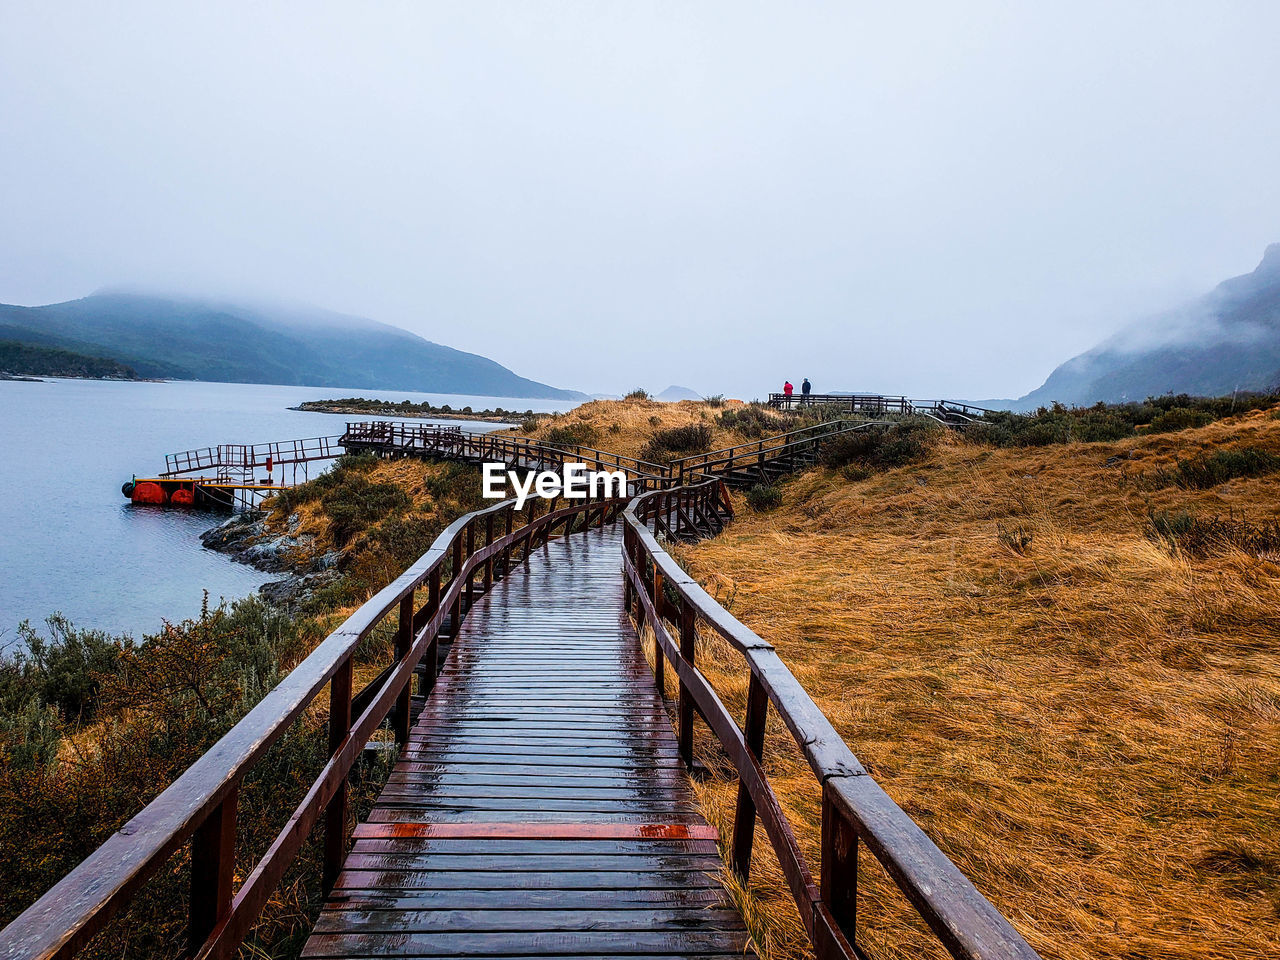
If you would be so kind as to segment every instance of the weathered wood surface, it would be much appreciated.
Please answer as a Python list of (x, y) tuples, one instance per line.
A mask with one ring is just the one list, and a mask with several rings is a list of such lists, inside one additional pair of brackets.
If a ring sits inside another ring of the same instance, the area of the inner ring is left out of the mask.
[(308, 957), (403, 956), (428, 957), (726, 957), (743, 955), (748, 940), (739, 916), (727, 907), (717, 875), (722, 868), (713, 831), (698, 812), (678, 755), (675, 736), (622, 601), (621, 530), (616, 527), (561, 539), (544, 547), (479, 600), (464, 622), (431, 698), (410, 733), (407, 747), (366, 823), (358, 824), (350, 853), (303, 954)]

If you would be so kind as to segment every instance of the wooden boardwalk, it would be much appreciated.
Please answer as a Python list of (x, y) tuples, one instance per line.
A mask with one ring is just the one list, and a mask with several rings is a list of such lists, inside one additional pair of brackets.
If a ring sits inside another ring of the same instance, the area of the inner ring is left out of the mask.
[(697, 811), (663, 704), (623, 606), (620, 525), (550, 542), (480, 599), (464, 621), (438, 683), (367, 822), (357, 825), (351, 852), (304, 950), (305, 957), (740, 957), (749, 950), (741, 919), (724, 903), (715, 833)]

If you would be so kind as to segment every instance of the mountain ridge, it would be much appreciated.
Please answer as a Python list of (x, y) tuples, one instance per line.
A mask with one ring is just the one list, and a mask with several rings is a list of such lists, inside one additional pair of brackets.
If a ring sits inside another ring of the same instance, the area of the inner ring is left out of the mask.
[(0, 338), (108, 358), (132, 367), (145, 377), (314, 386), (412, 390), (423, 392), (546, 399), (583, 399), (586, 395), (522, 377), (493, 360), (430, 341), (408, 331), (376, 321), (303, 305), (259, 305), (216, 299), (106, 289), (72, 301), (30, 307), (0, 304)]
[(1260, 263), (1252, 272), (1224, 280), (1209, 293), (1175, 310), (1167, 311), (1128, 326), (1096, 346), (1060, 364), (1039, 387), (1015, 401), (1018, 409), (1029, 409), (1055, 402), (1077, 405), (1144, 400), (1148, 396), (1175, 393), (1217, 397), (1239, 391), (1266, 392), (1280, 386), (1280, 242), (1267, 245)]

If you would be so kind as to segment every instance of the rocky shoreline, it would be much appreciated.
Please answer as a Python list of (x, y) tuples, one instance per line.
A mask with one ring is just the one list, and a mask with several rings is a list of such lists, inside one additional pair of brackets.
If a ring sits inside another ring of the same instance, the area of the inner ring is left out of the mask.
[(258, 510), (239, 513), (200, 535), (204, 547), (265, 572), (287, 574), (282, 578), (265, 583), (258, 589), (261, 596), (270, 603), (285, 606), (305, 601), (318, 589), (336, 582), (342, 575), (339, 567), (343, 556), (340, 550), (317, 553), (314, 535), (299, 532), (300, 518), (298, 514), (290, 515), (284, 533), (268, 527), (266, 512)]

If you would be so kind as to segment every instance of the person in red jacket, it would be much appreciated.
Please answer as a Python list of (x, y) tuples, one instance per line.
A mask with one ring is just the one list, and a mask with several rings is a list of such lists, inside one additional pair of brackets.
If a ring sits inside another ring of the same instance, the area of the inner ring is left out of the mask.
[(792, 398), (793, 392), (793, 385), (789, 381), (785, 381), (783, 390), (784, 396), (788, 399)]

